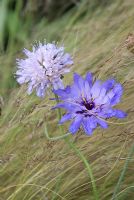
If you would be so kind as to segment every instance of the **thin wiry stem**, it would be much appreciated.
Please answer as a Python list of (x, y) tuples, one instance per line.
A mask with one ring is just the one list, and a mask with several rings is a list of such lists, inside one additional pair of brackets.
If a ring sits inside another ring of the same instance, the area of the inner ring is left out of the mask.
[(44, 127), (44, 131), (45, 135), (47, 138), (48, 139), (52, 141), (55, 141), (61, 139), (66, 139), (64, 138), (68, 136), (72, 133), (69, 133), (69, 132), (63, 135), (62, 135), (55, 137), (50, 137), (48, 133), (47, 125), (45, 122)]
[(117, 196), (117, 194), (119, 190), (124, 177), (129, 163), (130, 159), (132, 156), (134, 152), (134, 144), (133, 144), (129, 152), (127, 159), (125, 163), (122, 171), (116, 186), (112, 197), (112, 200), (118, 199)]
[(99, 200), (97, 189), (95, 181), (91, 167), (89, 163), (85, 157), (79, 149), (71, 142), (70, 141), (68, 138), (65, 138), (66, 143), (68, 144), (70, 148), (72, 148), (79, 157), (83, 162), (85, 166), (87, 169), (89, 176), (90, 177), (92, 186), (95, 199), (95, 200)]
[[(75, 151), (75, 152), (83, 162), (85, 166), (87, 169), (89, 176), (91, 180), (93, 191), (95, 199), (95, 200), (99, 200), (97, 189), (94, 177), (92, 171), (91, 167), (89, 163), (85, 157), (79, 149), (71, 142), (70, 142), (69, 138), (64, 137), (70, 135), (70, 133), (63, 135), (64, 131), (61, 125), (60, 127), (60, 131), (62, 136), (55, 137), (57, 138), (55, 139), (59, 138), (58, 139), (64, 138), (65, 142), (69, 145), (69, 147)], [(62, 119), (61, 118), (61, 112), (60, 107), (57, 111), (58, 120)], [(47, 137), (48, 138), (53, 139), (55, 138), (50, 138), (48, 134), (47, 128), (45, 125), (45, 133)], [(59, 103), (59, 101), (57, 97), (57, 95), (55, 95), (57, 103)]]

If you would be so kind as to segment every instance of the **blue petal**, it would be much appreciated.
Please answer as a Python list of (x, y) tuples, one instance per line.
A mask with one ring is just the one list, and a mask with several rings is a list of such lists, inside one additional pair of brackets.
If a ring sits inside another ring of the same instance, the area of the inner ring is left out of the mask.
[(65, 94), (65, 90), (64, 89), (60, 89), (54, 90), (53, 88), (52, 92), (53, 90), (53, 93), (59, 96), (64, 96)]
[(86, 96), (85, 96), (87, 100), (91, 99), (91, 89), (87, 80), (85, 82), (84, 88), (85, 86), (85, 92)]
[(71, 88), (72, 87), (68, 86), (64, 89), (65, 93), (69, 94), (71, 90)]
[(122, 95), (123, 91), (122, 85), (120, 84), (116, 84), (112, 91), (113, 91), (114, 95), (111, 100), (111, 105), (113, 106), (120, 102), (120, 99)]
[(70, 113), (68, 113), (63, 116), (62, 117), (60, 121), (59, 120), (59, 124), (61, 124), (65, 122), (66, 121), (70, 120), (72, 118), (72, 114)]
[(62, 102), (64, 103), (59, 103), (51, 109), (62, 108), (63, 108), (69, 111), (73, 111), (76, 107), (76, 106), (70, 103), (66, 103)]
[(69, 93), (70, 93), (71, 90), (70, 86), (68, 86), (64, 89), (53, 90), (54, 93), (63, 98), (60, 99), (63, 99), (67, 98)]
[(81, 93), (77, 86), (74, 84), (73, 84), (71, 88), (70, 96), (72, 99), (77, 98), (79, 98), (81, 95)]
[(91, 129), (95, 129), (97, 125), (96, 118), (93, 116), (89, 117), (87, 117), (88, 122)]
[(94, 83), (92, 88), (91, 91), (92, 97), (95, 98), (99, 97), (100, 92), (101, 88), (101, 81), (100, 80), (96, 80), (98, 81), (94, 81), (96, 82)]
[(80, 116), (78, 115), (71, 124), (69, 128), (69, 130), (73, 135), (76, 131), (77, 132), (81, 125), (82, 120), (82, 116)]
[(101, 99), (102, 98), (106, 95), (106, 88), (102, 87), (104, 88), (101, 88), (100, 95)]
[(107, 103), (109, 100), (106, 94), (106, 90), (103, 86), (103, 88), (101, 88), (100, 92), (99, 97), (94, 100), (94, 102), (97, 104), (95, 105), (99, 104), (99, 105)]
[(108, 124), (104, 121), (100, 119), (97, 119), (98, 124), (103, 128), (105, 129), (108, 128)]
[(116, 109), (115, 110), (115, 117), (122, 118), (124, 118), (128, 115), (126, 113), (120, 110)]
[(87, 135), (91, 135), (92, 134), (92, 130), (90, 126), (88, 118), (84, 119), (82, 124), (85, 132)]
[(81, 76), (76, 73), (74, 73), (74, 82), (77, 87), (81, 90), (85, 89), (84, 88), (84, 80)]
[(77, 85), (79, 81), (79, 79), (83, 78), (78, 74), (76, 73), (73, 74), (74, 83)]
[(114, 79), (110, 79), (106, 81), (102, 84), (102, 88), (103, 87), (107, 90), (109, 90), (114, 86), (115, 82), (115, 80)]
[(86, 76), (85, 80), (88, 81), (90, 87), (92, 87), (92, 83), (93, 82), (92, 78), (93, 80), (92, 75), (89, 71), (86, 75)]
[(102, 113), (104, 114), (105, 118), (110, 118), (115, 116), (115, 110), (111, 108), (107, 108), (103, 110)]

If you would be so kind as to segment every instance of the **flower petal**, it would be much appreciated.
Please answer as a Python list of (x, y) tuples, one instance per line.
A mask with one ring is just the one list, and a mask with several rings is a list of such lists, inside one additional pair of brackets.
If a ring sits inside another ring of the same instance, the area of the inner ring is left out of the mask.
[(71, 124), (69, 128), (69, 130), (73, 135), (76, 131), (77, 132), (81, 125), (82, 120), (82, 116), (78, 115)]
[(36, 87), (36, 93), (38, 97), (43, 97), (45, 92), (45, 90), (41, 88), (41, 87), (40, 85), (37, 89)]
[(116, 109), (115, 110), (115, 117), (122, 118), (124, 118), (128, 115), (126, 113), (120, 110)]
[(91, 99), (91, 89), (89, 85), (88, 81), (85, 81), (85, 86), (84, 84), (85, 88), (85, 96), (86, 94), (85, 98), (88, 100)]
[(60, 89), (64, 89), (63, 81), (59, 78), (57, 80), (53, 82), (53, 86), (54, 90), (56, 90), (60, 88)]
[(112, 91), (113, 91), (114, 95), (111, 99), (111, 105), (113, 106), (120, 102), (120, 99), (122, 95), (123, 91), (122, 85), (118, 83), (119, 84), (116, 84)]
[(94, 83), (92, 88), (91, 91), (92, 97), (95, 98), (99, 97), (100, 92), (101, 88), (101, 81), (100, 80), (96, 80), (98, 81), (94, 81), (96, 82)]
[(61, 108), (65, 109), (71, 112), (72, 111), (77, 108), (72, 104), (70, 103), (66, 103), (62, 102), (64, 103), (59, 103), (51, 109)]
[(105, 129), (108, 128), (108, 124), (103, 120), (99, 119), (97, 119), (98, 124), (103, 128)]
[(78, 87), (74, 84), (73, 84), (71, 88), (70, 97), (73, 99), (79, 98), (81, 96), (81, 92)]
[(32, 93), (33, 89), (33, 84), (29, 84), (27, 91), (28, 94), (30, 95)]
[(81, 90), (85, 89), (84, 88), (84, 80), (81, 76), (76, 73), (74, 73), (74, 82), (77, 87)]
[(85, 80), (88, 81), (90, 87), (92, 87), (92, 80), (93, 82), (92, 78), (93, 80), (92, 75), (89, 71), (86, 75), (86, 76)]
[(103, 118), (110, 118), (115, 116), (115, 110), (109, 107), (105, 107), (107, 108), (103, 108), (102, 110), (98, 115)]
[(109, 79), (103, 83), (102, 86), (103, 87), (107, 90), (109, 90), (114, 86), (115, 82), (115, 80), (113, 79)]
[(59, 120), (59, 124), (61, 124), (71, 119), (72, 118), (72, 114), (70, 113), (68, 113), (63, 116), (62, 117), (60, 121)]
[(25, 82), (25, 77), (22, 76), (22, 77), (17, 78), (17, 82), (20, 84), (26, 83)]
[(87, 135), (91, 135), (92, 133), (92, 128), (90, 126), (89, 119), (87, 118), (86, 117), (83, 121), (82, 125), (83, 125), (84, 130)]
[(52, 91), (57, 95), (61, 97), (60, 99), (63, 99), (61, 100), (66, 99), (67, 99), (69, 95), (71, 90), (70, 86), (68, 86), (64, 89), (60, 89), (54, 90)]

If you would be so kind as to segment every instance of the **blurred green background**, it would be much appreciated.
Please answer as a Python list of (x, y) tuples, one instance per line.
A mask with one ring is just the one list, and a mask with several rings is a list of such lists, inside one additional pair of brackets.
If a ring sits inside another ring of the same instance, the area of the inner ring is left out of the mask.
[(0, 5), (0, 44), (1, 50), (5, 51), (8, 50), (14, 50), (15, 46), (12, 45), (16, 45), (23, 44), (25, 41), (31, 34), (37, 24), (42, 23), (49, 22), (47, 21), (52, 22), (65, 13), (73, 7), (77, 5), (78, 1), (78, 0), (74, 1), (70, 0), (66, 1), (62, 0), (56, 1), (58, 2), (51, 0), (50, 1), (44, 0), (1, 0)]

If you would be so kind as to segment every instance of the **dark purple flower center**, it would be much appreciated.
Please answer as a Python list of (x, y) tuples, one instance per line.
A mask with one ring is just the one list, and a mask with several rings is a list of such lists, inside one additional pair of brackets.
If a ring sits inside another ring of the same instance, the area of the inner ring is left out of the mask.
[(90, 102), (84, 101), (83, 104), (86, 108), (87, 110), (91, 110), (95, 107), (95, 103), (92, 101)]
[(90, 102), (84, 101), (83, 100), (82, 105), (84, 105), (86, 109), (84, 110), (78, 111), (75, 113), (80, 114), (84, 114), (85, 116), (89, 116), (91, 115), (87, 114), (88, 111), (86, 110), (91, 110), (95, 107), (95, 103), (92, 101)]

